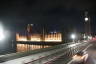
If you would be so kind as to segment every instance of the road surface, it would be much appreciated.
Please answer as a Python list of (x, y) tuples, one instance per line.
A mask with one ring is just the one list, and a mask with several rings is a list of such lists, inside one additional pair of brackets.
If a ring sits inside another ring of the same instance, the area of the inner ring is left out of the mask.
[[(92, 42), (89, 43), (91, 44), (84, 49), (85, 51), (86, 49), (86, 52), (88, 55), (87, 59), (85, 60), (85, 64), (96, 64), (96, 41)], [(63, 55), (65, 56), (62, 56), (56, 60), (51, 63), (52, 64), (66, 64), (73, 59), (68, 57), (69, 56)], [(90, 45), (91, 45), (91, 46), (90, 47)], [(66, 58), (68, 59), (65, 59)]]
[[(96, 41), (92, 42), (90, 42), (90, 45), (92, 46), (88, 46), (86, 49), (86, 51), (85, 51), (88, 56), (84, 59), (84, 64), (96, 64)], [(70, 63), (72, 60), (68, 63), (70, 64)]]

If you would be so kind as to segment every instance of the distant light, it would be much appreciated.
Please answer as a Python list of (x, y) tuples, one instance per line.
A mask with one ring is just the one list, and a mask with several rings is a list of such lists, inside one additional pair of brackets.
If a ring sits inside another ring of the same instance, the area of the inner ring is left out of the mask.
[(3, 29), (1, 25), (0, 26), (0, 41), (4, 39), (5, 38)]
[(35, 24), (30, 24), (32, 26)]
[(57, 33), (55, 30), (54, 33)]
[(28, 24), (28, 26), (33, 26), (35, 24)]
[(92, 36), (88, 36), (88, 39), (92, 39)]
[(4, 39), (5, 38), (3, 33), (1, 31), (0, 33), (0, 41)]
[(87, 36), (84, 34), (83, 38), (85, 39)]
[(85, 21), (87, 22), (89, 20), (88, 17), (85, 17)]
[(50, 32), (52, 34), (55, 32)]
[(77, 37), (75, 36), (77, 35), (73, 34), (71, 36), (72, 39), (75, 39)]

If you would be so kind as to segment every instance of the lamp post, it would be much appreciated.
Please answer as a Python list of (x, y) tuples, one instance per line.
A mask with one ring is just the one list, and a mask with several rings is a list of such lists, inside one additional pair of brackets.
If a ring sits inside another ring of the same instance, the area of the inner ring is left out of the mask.
[(85, 13), (85, 19), (84, 17), (85, 23), (85, 35), (87, 40), (90, 39), (91, 35), (91, 28), (90, 19), (90, 15), (89, 17), (87, 10)]

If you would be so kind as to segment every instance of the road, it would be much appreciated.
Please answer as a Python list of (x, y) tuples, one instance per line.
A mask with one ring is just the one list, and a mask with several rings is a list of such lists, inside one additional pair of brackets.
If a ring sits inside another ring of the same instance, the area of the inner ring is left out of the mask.
[(86, 49), (86, 51), (85, 51), (88, 56), (85, 60), (85, 62), (83, 63), (88, 64), (96, 64), (96, 41), (92, 41), (94, 42), (90, 42), (90, 45), (92, 46), (88, 46)]
[[(27, 62), (30, 62), (31, 60), (39, 57), (43, 55), (44, 56), (44, 55), (48, 55), (57, 51), (60, 49), (63, 52), (63, 55), (60, 55), (62, 53), (59, 51), (60, 54), (59, 54), (60, 56), (59, 57), (58, 59), (56, 58), (56, 60), (52, 61), (52, 63), (49, 64), (66, 64), (73, 58), (71, 58), (73, 56), (71, 55), (73, 52), (76, 52), (78, 50), (82, 49), (83, 50), (86, 49), (87, 47), (85, 48), (85, 45), (87, 46), (88, 44), (86, 45), (86, 43), (83, 43), (83, 45), (81, 45), (82, 43), (80, 44), (80, 43), (71, 44), (67, 46), (68, 47), (68, 51), (69, 53), (66, 52), (66, 53), (64, 52), (65, 51), (65, 45), (60, 45), (60, 48), (58, 48), (58, 50), (57, 49), (52, 51), (52, 50), (50, 52), (48, 51), (48, 52), (46, 52), (43, 54), (43, 53), (41, 53), (39, 55), (37, 55), (36, 56), (35, 55), (33, 56), (32, 54), (31, 56), (23, 57), (17, 59), (10, 60), (2, 63), (0, 63), (0, 64), (13, 64), (13, 63), (16, 63), (16, 64), (22, 64), (23, 63), (23, 64)], [(95, 62), (95, 61), (93, 61), (93, 60), (95, 60), (95, 54), (92, 54), (92, 53), (94, 53), (94, 50), (95, 50), (95, 45), (93, 44), (92, 47), (90, 47), (88, 46), (88, 50), (87, 50), (87, 53), (89, 54), (89, 59), (88, 60), (90, 60), (91, 63), (93, 64), (92, 61)], [(50, 60), (48, 59), (47, 61), (46, 59), (42, 60), (44, 63), (41, 63), (41, 64), (45, 64), (48, 61), (49, 62)], [(70, 53), (69, 51), (74, 50), (74, 51), (71, 52), (71, 54)], [(62, 49), (62, 47), (64, 48), (64, 50)], [(91, 57), (93, 60), (91, 61)], [(38, 63), (40, 64), (38, 61), (36, 64)], [(69, 49), (69, 47), (72, 47)], [(56, 56), (57, 56), (57, 53), (56, 53)], [(61, 46), (63, 46), (61, 47)], [(53, 55), (53, 56), (55, 56)], [(94, 55), (92, 56), (92, 55)], [(37, 56), (39, 56), (37, 57)], [(33, 58), (33, 57), (35, 57)], [(50, 58), (52, 58), (50, 57)], [(94, 57), (94, 59), (93, 58)], [(90, 63), (88, 62), (88, 63)], [(75, 49), (75, 50), (74, 50)], [(96, 52), (95, 52), (96, 53)], [(91, 54), (92, 54), (92, 55)], [(46, 60), (46, 61), (45, 60)], [(48, 63), (47, 64), (48, 64)]]
[[(34, 63), (36, 63), (36, 64), (39, 63), (40, 64), (40, 62), (41, 62), (41, 64), (43, 64), (43, 63), (47, 63), (48, 61), (50, 61), (65, 54), (65, 51), (66, 51), (66, 53), (71, 50), (71, 47), (72, 49), (77, 48), (78, 49), (77, 47), (82, 43), (67, 43), (67, 44), (61, 44), (61, 45), (58, 45), (51, 48), (49, 48), (42, 52), (40, 52), (41, 53), (31, 54), (31, 55), (23, 56), (23, 57), (18, 57), (18, 56), (20, 56), (20, 55), (22, 56), (21, 54), (15, 54), (15, 53), (12, 53), (12, 54), (6, 54), (6, 55), (2, 55), (2, 56), (0, 56), (0, 60), (1, 61), (0, 64), (13, 64), (14, 63), (14, 64), (22, 64), (23, 63), (24, 64), (24, 63), (28, 63), (31, 62), (31, 61), (36, 60)], [(68, 57), (65, 55), (65, 57)], [(18, 58), (16, 58), (17, 56)], [(68, 50), (68, 51), (65, 50)], [(31, 51), (34, 52), (34, 51)], [(29, 53), (27, 52), (27, 53)], [(24, 55), (24, 53), (23, 54)], [(84, 45), (84, 44), (83, 44)], [(75, 47), (74, 46), (75, 46)], [(38, 51), (38, 50), (37, 50)], [(43, 57), (43, 58), (42, 57)], [(63, 57), (62, 57), (63, 58)], [(42, 58), (42, 59), (41, 58)], [(38, 60), (37, 60), (38, 59)], [(42, 62), (41, 62), (42, 61)]]
[(94, 42), (93, 41), (92, 46), (90, 46), (87, 50), (88, 55), (88, 59), (86, 60), (85, 64), (96, 64), (96, 42)]
[[(88, 56), (87, 59), (85, 60), (85, 64), (96, 64), (96, 41), (93, 42), (90, 42), (90, 45), (88, 46), (85, 49)], [(51, 64), (66, 64), (73, 59), (72, 58), (70, 58), (67, 56), (64, 55), (64, 56), (61, 56), (61, 57), (54, 61)], [(66, 57), (67, 59), (65, 59)], [(92, 45), (90, 46), (90, 45)], [(66, 61), (66, 62), (65, 62)]]

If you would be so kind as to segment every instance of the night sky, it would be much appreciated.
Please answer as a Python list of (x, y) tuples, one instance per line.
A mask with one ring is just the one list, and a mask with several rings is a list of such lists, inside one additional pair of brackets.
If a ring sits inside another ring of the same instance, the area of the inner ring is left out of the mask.
[(63, 27), (63, 29), (74, 27), (73, 28), (78, 31), (84, 32), (84, 12), (87, 11), (88, 11), (91, 18), (91, 20), (92, 32), (95, 33), (96, 31), (96, 21), (95, 23), (96, 19), (96, 6), (94, 1), (90, 0), (15, 0), (17, 1), (13, 0), (0, 0), (0, 20), (4, 25), (8, 29), (12, 32), (17, 32), (22, 29), (28, 24), (31, 23), (35, 24), (44, 25), (48, 27), (50, 29), (54, 29), (52, 30), (58, 29)]

